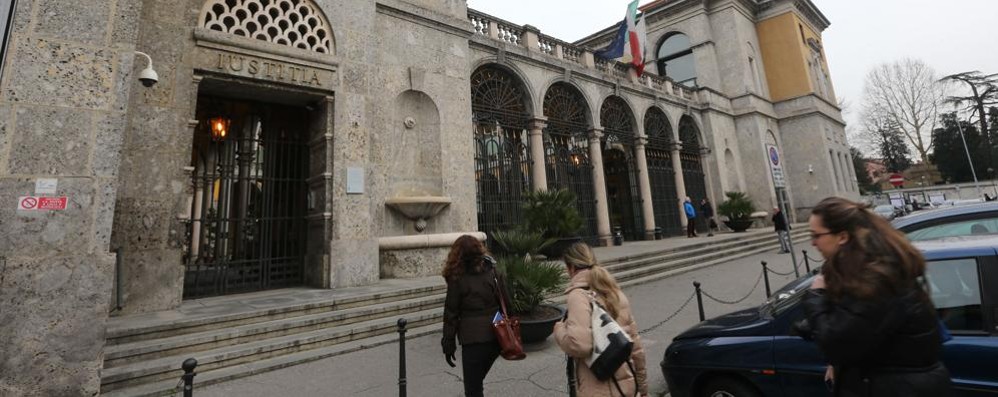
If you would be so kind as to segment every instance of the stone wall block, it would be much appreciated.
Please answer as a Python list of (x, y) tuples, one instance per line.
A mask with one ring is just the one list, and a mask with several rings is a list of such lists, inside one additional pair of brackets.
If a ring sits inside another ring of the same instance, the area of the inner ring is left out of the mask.
[(127, 115), (123, 113), (113, 114), (101, 113), (96, 116), (95, 128), (96, 138), (93, 149), (92, 164), (93, 175), (100, 177), (116, 177), (118, 174), (125, 128), (127, 123)]
[[(149, 151), (153, 150), (171, 152), (190, 151), (191, 132), (187, 124), (187, 120), (179, 115), (175, 109), (157, 106), (144, 106), (141, 112), (132, 113), (130, 117), (129, 146), (129, 150)], [(183, 145), (179, 142), (186, 142), (188, 145)], [(163, 157), (162, 153), (157, 157)]]
[(404, 250), (384, 250), (380, 252), (380, 278), (409, 278), (439, 275), (446, 260), (450, 247), (439, 247), (437, 248), (428, 248)]
[(110, 242), (112, 232), (117, 186), (117, 178), (111, 177), (98, 179), (96, 194), (97, 208), (94, 224), (94, 249), (98, 252), (109, 252)]
[(19, 0), (16, 2), (12, 24), (12, 35), (18, 34), (25, 34), (29, 33), (32, 14), (35, 0)]
[(134, 45), (138, 34), (138, 27), (140, 23), (140, 14), (144, 1), (140, 0), (117, 0), (115, 12), (111, 21), (113, 28), (111, 36), (111, 44), (118, 44), (123, 43), (127, 45)]
[(167, 230), (172, 218), (169, 206), (159, 200), (134, 198), (118, 195), (113, 223), (114, 236), (113, 247), (125, 246), (132, 250), (142, 250), (161, 249), (167, 241)]
[(182, 260), (182, 254), (179, 250), (168, 249), (164, 250), (122, 250), (123, 278), (123, 303), (121, 312), (114, 315), (126, 315), (134, 313), (144, 313), (170, 309), (178, 307), (181, 303), (183, 287), (184, 268)]
[(3, 95), (7, 100), (14, 102), (28, 102), (49, 105), (93, 109), (107, 109), (113, 98), (113, 89), (116, 79), (113, 75), (116, 63), (115, 53), (107, 50), (78, 47), (70, 44), (53, 42), (49, 40), (29, 37), (14, 42), (14, 51), (16, 55), (5, 73), (6, 86)]
[(19, 255), (35, 255), (40, 257), (64, 254), (80, 254), (90, 251), (93, 218), (91, 212), (95, 203), (93, 179), (87, 178), (59, 178), (58, 195), (68, 197), (66, 210), (18, 211), (14, 205), (19, 196), (33, 195), (35, 180), (31, 178), (8, 179), (0, 180), (0, 202), (12, 204), (0, 206), (0, 219), (4, 220), (3, 227), (0, 227), (0, 252), (15, 252)]
[(0, 377), (0, 392), (13, 391), (10, 395), (29, 396), (68, 396), (97, 395), (100, 385), (99, 372), (102, 362), (102, 353), (108, 306), (107, 293), (110, 289), (114, 260), (112, 254), (82, 255), (77, 254), (69, 256), (36, 258), (17, 257), (9, 258), (0, 278), (0, 304), (5, 308), (0, 314), (0, 340), (19, 342), (8, 345), (0, 365), (0, 374), (18, 374)]
[(49, 107), (19, 107), (16, 111), (17, 125), (8, 169), (11, 174), (38, 174), (61, 175), (80, 174), (88, 165), (91, 146), (92, 117), (89, 112), (72, 109)]
[(10, 142), (13, 131), (13, 126), (14, 114), (11, 106), (3, 104), (0, 104), (0, 175), (6, 174), (7, 165), (9, 158), (8, 151), (10, 148)]
[(376, 239), (356, 240), (338, 239), (330, 243), (331, 282), (333, 287), (343, 287), (365, 285), (377, 282), (379, 278), (379, 258), (378, 243)]
[(111, 1), (50, 0), (37, 0), (37, 19), (35, 33), (75, 42), (98, 46), (106, 43), (108, 25), (110, 14)]
[[(132, 145), (125, 150), (129, 153), (121, 159), (120, 174), (130, 176), (121, 181), (119, 196), (135, 198), (166, 197), (167, 193), (180, 193), (185, 186), (191, 183), (182, 168), (190, 163), (190, 148), (184, 152), (168, 151), (157, 151), (155, 147), (136, 147)], [(130, 143), (135, 143), (134, 137)]]

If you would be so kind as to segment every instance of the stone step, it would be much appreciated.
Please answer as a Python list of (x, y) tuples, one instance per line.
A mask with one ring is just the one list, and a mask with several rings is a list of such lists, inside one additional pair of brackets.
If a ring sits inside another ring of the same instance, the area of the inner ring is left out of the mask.
[[(243, 364), (212, 370), (205, 371), (199, 366), (196, 371), (194, 395), (198, 395), (197, 390), (202, 387), (284, 368), (370, 348), (386, 344), (399, 342), (397, 334), (386, 334), (339, 344), (333, 346), (303, 351), (276, 357), (248, 362)], [(100, 393), (105, 397), (147, 397), (174, 396), (182, 390), (178, 385), (180, 377), (183, 373), (178, 364), (176, 369), (168, 373), (173, 376), (161, 381)], [(407, 340), (440, 332), (441, 326), (437, 323), (414, 328), (409, 326), (406, 335)]]
[(433, 295), (366, 306), (252, 323), (227, 328), (204, 331), (196, 333), (187, 333), (169, 337), (108, 346), (105, 350), (104, 368), (110, 368), (163, 357), (201, 351), (282, 336), (351, 324), (386, 317), (394, 317), (442, 306), (445, 294), (439, 293)]
[[(284, 336), (203, 351), (166, 357), (103, 370), (102, 375), (102, 392), (115, 390), (138, 385), (176, 378), (176, 373), (184, 359), (192, 357), (198, 360), (199, 371), (210, 371), (309, 350), (328, 347), (343, 343), (396, 332), (396, 318), (381, 318), (363, 322)], [(406, 318), (412, 328), (433, 324), (439, 325), (442, 314), (442, 307), (407, 314)]]
[[(124, 322), (119, 318), (112, 318), (108, 325), (107, 342), (109, 346), (228, 328), (250, 324), (321, 313), (393, 302), (439, 294), (446, 290), (446, 284), (438, 277), (432, 277), (430, 282), (425, 282), (423, 286), (413, 287), (404, 287), (405, 280), (393, 280), (377, 292), (364, 293), (365, 289), (372, 289), (376, 287), (367, 287), (353, 288), (361, 292), (342, 297), (327, 297), (320, 291), (315, 291), (319, 297), (312, 301), (260, 310), (251, 308), (231, 313), (212, 313), (186, 318), (174, 318), (158, 313), (142, 315), (150, 319), (139, 325), (133, 325), (138, 322)], [(214, 299), (240, 299), (239, 294), (229, 297), (212, 298)], [(272, 294), (286, 293), (287, 290), (267, 291)]]
[[(256, 315), (245, 314), (221, 316), (220, 320), (231, 324), (234, 319), (257, 319), (227, 328), (214, 327), (200, 321), (190, 321), (199, 331), (183, 332), (149, 341), (125, 343), (107, 347), (107, 368), (104, 372), (102, 391), (111, 395), (161, 395), (172, 391), (180, 374), (179, 365), (185, 358), (194, 357), (199, 360), (199, 384), (212, 379), (220, 382), (356, 350), (353, 346), (366, 343), (389, 343), (396, 332), (395, 322), (398, 317), (407, 317), (412, 328), (424, 325), (439, 332), (445, 285), (426, 288), (402, 289), (376, 299), (352, 298), (350, 303), (386, 300), (379, 303), (340, 309), (332, 305), (313, 303), (288, 308), (266, 310)], [(715, 242), (707, 241), (695, 248), (669, 249), (616, 261), (608, 267), (623, 286), (640, 284), (778, 248), (778, 242), (770, 232), (764, 235)], [(794, 231), (794, 241), (801, 241), (807, 231)], [(563, 302), (563, 297), (557, 294), (551, 298), (555, 302)], [(328, 308), (316, 313), (309, 313), (309, 308)], [(162, 327), (157, 327), (155, 332), (164, 332)]]

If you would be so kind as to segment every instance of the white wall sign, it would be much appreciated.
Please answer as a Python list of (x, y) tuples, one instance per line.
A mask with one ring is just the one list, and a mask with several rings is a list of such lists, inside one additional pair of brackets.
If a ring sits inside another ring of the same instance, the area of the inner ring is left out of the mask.
[(360, 167), (348, 167), (347, 172), (347, 185), (346, 194), (364, 194), (364, 169)]
[(784, 174), (782, 168), (782, 161), (778, 150), (774, 145), (768, 144), (766, 146), (766, 150), (773, 179), (774, 185), (777, 188), (785, 188), (786, 184)]
[(35, 196), (47, 195), (51, 195), (56, 194), (57, 190), (58, 183), (58, 179), (52, 178), (40, 178), (36, 180), (35, 189)]

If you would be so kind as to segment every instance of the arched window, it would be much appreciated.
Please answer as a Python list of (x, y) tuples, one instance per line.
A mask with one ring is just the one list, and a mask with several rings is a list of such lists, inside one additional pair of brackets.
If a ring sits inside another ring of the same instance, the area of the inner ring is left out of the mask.
[(685, 34), (679, 33), (673, 33), (667, 35), (660, 45), (657, 52), (657, 60), (659, 75), (669, 77), (681, 84), (689, 86), (696, 86), (696, 73), (693, 53), (689, 38)]

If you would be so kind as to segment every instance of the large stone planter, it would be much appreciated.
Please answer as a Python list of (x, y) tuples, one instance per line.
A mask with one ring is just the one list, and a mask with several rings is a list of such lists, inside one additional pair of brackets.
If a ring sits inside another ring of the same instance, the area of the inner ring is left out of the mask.
[(743, 232), (750, 228), (753, 223), (753, 219), (741, 219), (737, 220), (727, 220), (723, 223), (729, 228), (735, 232)]
[(564, 317), (565, 310), (559, 307), (550, 305), (541, 305), (541, 307), (554, 309), (557, 313), (552, 312), (550, 316), (544, 316), (541, 318), (525, 318), (521, 316), (520, 324), (521, 338), (522, 343), (527, 344), (532, 344), (542, 342), (553, 333), (553, 325)]

